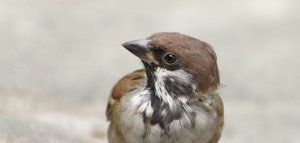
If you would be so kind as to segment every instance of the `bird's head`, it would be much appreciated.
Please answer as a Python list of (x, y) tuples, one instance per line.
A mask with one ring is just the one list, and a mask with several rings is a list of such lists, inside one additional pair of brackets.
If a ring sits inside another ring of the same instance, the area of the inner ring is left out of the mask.
[(211, 46), (204, 42), (192, 37), (178, 33), (173, 33), (163, 32), (161, 33), (156, 33), (145, 39), (132, 41), (124, 43), (123, 46), (132, 53), (141, 59), (144, 64), (148, 79), (148, 86), (156, 89), (163, 94), (164, 91), (159, 91), (162, 88), (157, 86), (164, 86), (164, 88), (168, 94), (174, 96), (187, 95), (191, 95), (196, 92), (201, 93), (212, 91), (217, 89), (219, 84), (219, 76), (216, 55)]
[(132, 41), (124, 43), (123, 46), (132, 53), (141, 59), (145, 67), (147, 78), (147, 86), (144, 91), (149, 91), (150, 95), (150, 103), (151, 107), (148, 108), (147, 102), (145, 102), (147, 108), (141, 108), (145, 122), (149, 121), (153, 125), (158, 124), (163, 128), (167, 129), (166, 126), (171, 122), (187, 115), (188, 119), (192, 122), (195, 120), (195, 112), (188, 106), (195, 100), (202, 100), (203, 95), (208, 95), (212, 92), (213, 94), (219, 85), (219, 75), (217, 66), (216, 55), (211, 46), (206, 43), (195, 38), (178, 33), (168, 33), (165, 32), (161, 33), (156, 33), (145, 39)]

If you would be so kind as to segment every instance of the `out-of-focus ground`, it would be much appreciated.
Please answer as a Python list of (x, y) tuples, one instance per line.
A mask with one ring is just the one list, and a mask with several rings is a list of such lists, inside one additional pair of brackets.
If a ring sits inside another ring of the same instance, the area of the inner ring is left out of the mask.
[(199, 0), (189, 1), (158, 0), (146, 1), (138, 1), (92, 0), (88, 1), (74, 0), (0, 0), (0, 143), (105, 143), (107, 123), (105, 117), (105, 108), (110, 89), (121, 76), (142, 66), (137, 58), (121, 47), (121, 43), (131, 40), (143, 38), (155, 32), (164, 31), (176, 31), (199, 38), (211, 44), (217, 53), (223, 88), (219, 89), (225, 104), (225, 127), (222, 138), (220, 143), (298, 143), (300, 131), (300, 97), (299, 93), (300, 77), (300, 16), (299, 1), (293, 0), (259, 0), (245, 1), (241, 0), (221, 1), (214, 0), (210, 1)]

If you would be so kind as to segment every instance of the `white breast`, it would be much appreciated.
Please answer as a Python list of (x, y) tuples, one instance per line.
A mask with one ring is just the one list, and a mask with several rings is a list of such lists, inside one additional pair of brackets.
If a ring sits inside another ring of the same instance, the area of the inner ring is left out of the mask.
[(215, 126), (216, 114), (212, 108), (209, 113), (200, 107), (194, 105), (186, 107), (195, 112), (195, 125), (192, 129), (189, 119), (185, 113), (179, 120), (172, 121), (169, 125), (170, 130), (169, 135), (165, 134), (163, 129), (157, 124), (151, 127), (149, 133), (145, 137), (145, 125), (143, 119), (142, 111), (145, 111), (146, 114), (152, 114), (153, 112), (150, 101), (150, 91), (142, 89), (138, 90), (133, 94), (127, 95), (122, 98), (118, 109), (122, 111), (116, 113), (119, 113), (121, 131), (124, 135), (125, 140), (129, 143), (193, 143), (201, 141), (205, 143), (212, 137), (212, 131)]

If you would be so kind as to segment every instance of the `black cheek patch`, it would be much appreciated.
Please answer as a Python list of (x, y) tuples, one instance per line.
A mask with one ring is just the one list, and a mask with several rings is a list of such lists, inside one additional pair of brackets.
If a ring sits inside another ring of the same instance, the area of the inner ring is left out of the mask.
[[(175, 78), (177, 77), (166, 77), (166, 79), (164, 81), (166, 87), (165, 87), (168, 92), (174, 94), (172, 95), (177, 95), (179, 96), (184, 95), (186, 96), (193, 95), (193, 88), (191, 84), (187, 84), (186, 81), (180, 81), (182, 80)], [(173, 81), (171, 80), (172, 78), (173, 80)]]

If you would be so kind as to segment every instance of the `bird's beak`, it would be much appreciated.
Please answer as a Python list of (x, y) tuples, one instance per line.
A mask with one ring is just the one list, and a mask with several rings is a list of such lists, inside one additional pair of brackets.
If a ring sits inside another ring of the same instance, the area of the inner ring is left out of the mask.
[(147, 44), (152, 40), (141, 39), (143, 40), (136, 40), (127, 42), (122, 44), (122, 46), (126, 48), (129, 51), (135, 55), (143, 61), (149, 64), (153, 63), (157, 64), (157, 62), (154, 57), (153, 53), (150, 46)]

